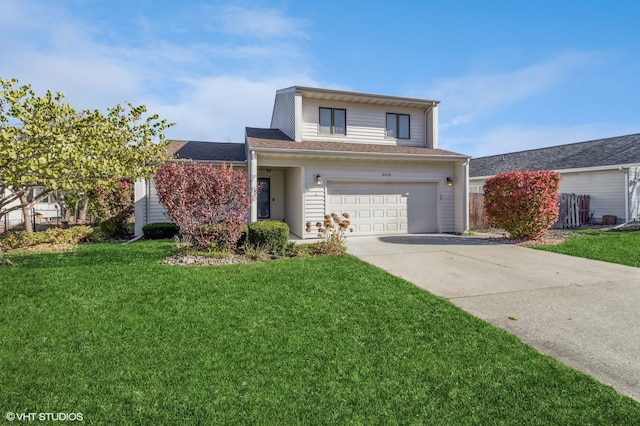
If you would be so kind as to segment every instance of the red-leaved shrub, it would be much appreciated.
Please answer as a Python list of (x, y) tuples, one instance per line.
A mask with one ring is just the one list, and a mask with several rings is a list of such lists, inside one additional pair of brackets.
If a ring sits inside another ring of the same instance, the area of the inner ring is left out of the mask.
[(127, 179), (116, 179), (111, 186), (102, 186), (96, 185), (93, 190), (89, 192), (89, 196), (92, 201), (92, 209), (95, 215), (100, 221), (100, 229), (109, 237), (124, 237), (129, 233), (128, 224), (134, 212), (133, 189), (133, 185), (131, 181)]
[(558, 172), (550, 171), (515, 171), (500, 174), (490, 178), (484, 183), (484, 194), (485, 210), (493, 225), (507, 231), (511, 238), (539, 239), (558, 220), (559, 214), (558, 191), (562, 177)]
[(257, 195), (249, 192), (249, 183), (246, 172), (238, 170), (226, 165), (218, 166), (190, 162), (188, 163), (166, 163), (159, 168), (155, 176), (155, 184), (160, 201), (165, 207), (170, 218), (178, 225), (181, 233), (191, 236), (194, 245), (200, 249), (210, 249), (213, 245), (216, 250), (234, 250), (241, 235), (243, 225), (247, 223), (248, 213), (252, 198)]

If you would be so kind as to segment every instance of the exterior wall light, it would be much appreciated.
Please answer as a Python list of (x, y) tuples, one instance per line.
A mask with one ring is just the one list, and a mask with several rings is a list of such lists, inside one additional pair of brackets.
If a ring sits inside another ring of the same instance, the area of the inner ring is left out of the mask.
[(317, 185), (322, 185), (323, 181), (321, 175), (318, 174), (316, 177), (316, 181)]
[(453, 186), (453, 185), (455, 181), (452, 177), (448, 177), (447, 176), (446, 181), (447, 186)]

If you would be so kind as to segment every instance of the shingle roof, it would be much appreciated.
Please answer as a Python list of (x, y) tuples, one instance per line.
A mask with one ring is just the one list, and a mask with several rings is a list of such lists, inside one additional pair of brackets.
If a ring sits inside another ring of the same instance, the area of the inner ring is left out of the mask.
[(167, 149), (170, 155), (175, 155), (177, 159), (190, 159), (196, 161), (209, 161), (226, 162), (230, 163), (235, 162), (246, 162), (246, 153), (244, 143), (209, 142), (193, 141), (171, 141)]
[(378, 154), (388, 154), (438, 156), (449, 157), (458, 157), (461, 159), (469, 158), (467, 156), (446, 150), (421, 147), (404, 146), (373, 144), (349, 143), (325, 141), (314, 141), (296, 142), (287, 136), (278, 129), (268, 129), (246, 128), (247, 142), (250, 148), (280, 149), (294, 151), (341, 152), (349, 153)]
[(640, 134), (633, 134), (623, 136), (608, 138), (538, 149), (470, 159), (470, 177), (492, 176), (501, 173), (511, 171), (536, 170), (561, 170), (640, 163)]

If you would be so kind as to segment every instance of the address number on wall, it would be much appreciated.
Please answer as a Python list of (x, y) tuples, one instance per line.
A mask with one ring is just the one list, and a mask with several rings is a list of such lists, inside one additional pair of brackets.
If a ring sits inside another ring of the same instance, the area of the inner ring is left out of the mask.
[(391, 173), (389, 172), (382, 172), (382, 176), (385, 177), (390, 177), (391, 175)]

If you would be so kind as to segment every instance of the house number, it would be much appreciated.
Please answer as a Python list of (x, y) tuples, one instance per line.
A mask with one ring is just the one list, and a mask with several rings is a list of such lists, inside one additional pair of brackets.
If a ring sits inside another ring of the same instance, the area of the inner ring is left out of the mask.
[(382, 172), (382, 176), (385, 177), (390, 177), (391, 175), (391, 173), (389, 172)]

